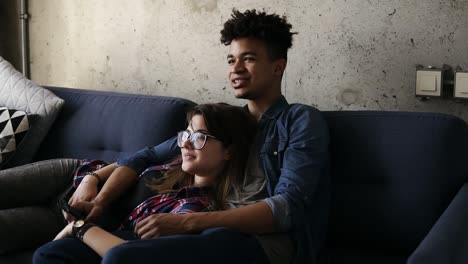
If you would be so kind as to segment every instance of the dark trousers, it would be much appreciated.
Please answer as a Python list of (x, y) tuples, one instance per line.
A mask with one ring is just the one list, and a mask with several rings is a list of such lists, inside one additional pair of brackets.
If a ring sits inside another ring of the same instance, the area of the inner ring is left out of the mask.
[[(199, 234), (169, 236), (152, 239), (136, 240), (130, 240), (111, 249), (107, 252), (103, 258), (99, 257), (94, 251), (85, 244), (75, 238), (66, 238), (61, 240), (49, 242), (34, 252), (33, 263), (37, 264), (46, 263), (50, 264), (61, 263), (96, 263), (111, 264), (127, 263), (131, 264), (160, 263), (231, 263), (235, 264), (246, 263), (259, 263), (257, 264), (269, 263), (267, 258), (261, 246), (258, 241), (254, 236), (245, 234), (225, 228), (212, 228), (204, 231)], [(132, 234), (126, 233), (117, 233), (115, 234), (125, 239), (132, 239)]]

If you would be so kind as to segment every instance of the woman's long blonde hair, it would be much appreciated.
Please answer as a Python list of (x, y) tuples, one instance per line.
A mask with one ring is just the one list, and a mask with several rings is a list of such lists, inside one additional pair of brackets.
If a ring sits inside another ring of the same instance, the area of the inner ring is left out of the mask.
[[(239, 107), (223, 103), (215, 104), (202, 104), (197, 106), (187, 114), (187, 122), (189, 123), (194, 115), (201, 115), (204, 119), (208, 132), (222, 142), (224, 147), (229, 149), (231, 159), (227, 160), (224, 168), (218, 177), (212, 195), (216, 209), (221, 210), (226, 209), (226, 199), (234, 185), (240, 184), (243, 180), (250, 149), (257, 132), (257, 125), (255, 119), (245, 110)], [(149, 187), (162, 193), (167, 192), (172, 192), (184, 187), (193, 185), (194, 175), (188, 173), (184, 171), (178, 166), (166, 172), (163, 176), (155, 182)]]

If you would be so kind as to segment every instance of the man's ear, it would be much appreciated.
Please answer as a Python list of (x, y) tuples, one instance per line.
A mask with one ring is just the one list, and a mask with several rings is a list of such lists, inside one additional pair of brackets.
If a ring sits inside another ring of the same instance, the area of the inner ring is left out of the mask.
[(275, 75), (278, 76), (282, 76), (285, 70), (287, 63), (288, 62), (284, 59), (279, 59), (275, 61), (274, 72)]

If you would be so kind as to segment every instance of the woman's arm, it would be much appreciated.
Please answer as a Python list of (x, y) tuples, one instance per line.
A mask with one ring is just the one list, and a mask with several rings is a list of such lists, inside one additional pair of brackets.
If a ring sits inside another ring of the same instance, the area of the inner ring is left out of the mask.
[[(83, 237), (83, 243), (84, 243), (93, 249), (96, 253), (102, 257), (107, 251), (113, 247), (126, 242), (126, 241), (112, 234), (97, 226), (93, 226), (86, 231)], [(72, 229), (73, 223), (69, 223), (56, 237), (54, 240), (57, 240), (66, 237), (72, 236)]]
[[(78, 187), (69, 200), (69, 204), (72, 206), (79, 201), (92, 201), (96, 196), (98, 192), (98, 187), (99, 181), (97, 177), (90, 175), (86, 175), (82, 180)], [(101, 181), (104, 182), (108, 179), (117, 166), (118, 164), (114, 163), (106, 166), (94, 172), (98, 174)]]
[(101, 227), (94, 226), (89, 229), (83, 236), (83, 242), (93, 249), (96, 253), (103, 257), (107, 251), (113, 247), (126, 242), (126, 241), (100, 228)]

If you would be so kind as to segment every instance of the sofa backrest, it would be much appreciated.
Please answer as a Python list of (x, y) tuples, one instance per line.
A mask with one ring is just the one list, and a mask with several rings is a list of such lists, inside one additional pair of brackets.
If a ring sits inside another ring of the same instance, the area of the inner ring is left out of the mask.
[(55, 158), (99, 159), (112, 162), (121, 157), (126, 156), (144, 147), (155, 145), (175, 135), (180, 130), (185, 128), (186, 111), (195, 105), (192, 101), (171, 97), (127, 94), (101, 91), (51, 87), (45, 87), (61, 98), (65, 100), (65, 104), (56, 121), (43, 142), (35, 159), (40, 160)]
[(324, 113), (329, 126), (331, 143), (332, 203), (328, 235), (328, 247), (340, 250), (363, 249), (376, 252), (395, 254), (408, 254), (415, 249), (467, 179), (468, 173), (468, 131), (467, 124), (459, 118), (445, 114), (390, 112), (340, 111)]

